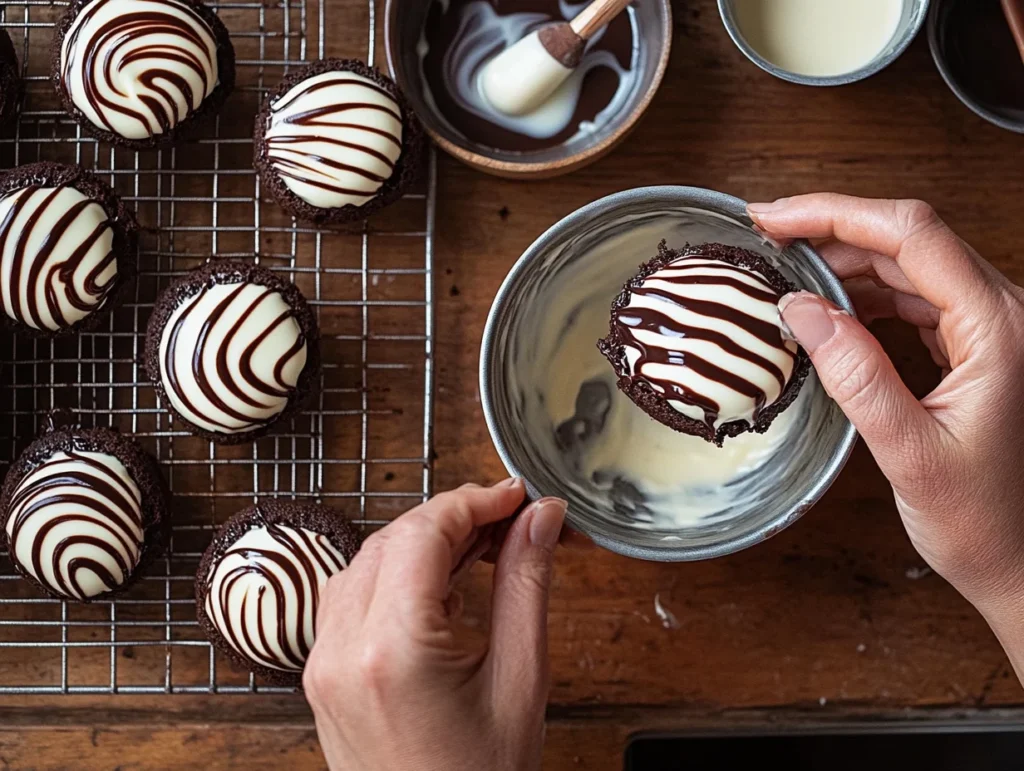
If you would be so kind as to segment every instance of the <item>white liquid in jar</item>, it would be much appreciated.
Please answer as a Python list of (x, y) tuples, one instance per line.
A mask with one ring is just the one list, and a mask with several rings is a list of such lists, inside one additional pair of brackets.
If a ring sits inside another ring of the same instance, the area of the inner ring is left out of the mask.
[(883, 51), (893, 38), (902, 16), (904, 0), (734, 0), (735, 15), (740, 31), (751, 47), (767, 60), (780, 68), (800, 75), (825, 77), (841, 75), (856, 71), (867, 65)]

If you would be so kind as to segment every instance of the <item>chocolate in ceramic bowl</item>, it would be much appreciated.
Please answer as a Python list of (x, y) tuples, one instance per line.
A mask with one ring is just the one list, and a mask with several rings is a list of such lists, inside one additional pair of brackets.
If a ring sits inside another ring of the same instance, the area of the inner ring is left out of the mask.
[(524, 116), (511, 117), (496, 111), (481, 94), (478, 81), (484, 65), (497, 54), (546, 23), (570, 19), (584, 5), (561, 3), (556, 0), (449, 0), (387, 0), (385, 41), (391, 74), (406, 95), (429, 135), (442, 149), (471, 166), (502, 177), (541, 178), (567, 173), (597, 160), (623, 140), (649, 106), (666, 70), (671, 45), (672, 19), (669, 0), (637, 0), (594, 38), (577, 70), (542, 109)]
[(555, 224), (524, 253), (500, 288), (487, 321), (481, 353), (480, 387), (485, 416), (494, 443), (510, 473), (525, 478), (530, 496), (559, 496), (569, 501), (568, 522), (602, 546), (627, 556), (660, 561), (687, 561), (721, 556), (752, 546), (792, 524), (820, 498), (838, 475), (855, 442), (856, 432), (812, 372), (807, 376), (796, 399), (777, 415), (764, 433), (747, 433), (729, 438), (721, 449), (700, 436), (685, 435), (650, 418), (616, 387), (617, 374), (598, 349), (598, 341), (608, 334), (611, 305), (641, 264), (654, 257), (663, 238), (671, 250), (699, 244), (721, 244), (758, 254), (795, 286), (821, 294), (849, 312), (853, 309), (838, 279), (809, 245), (800, 241), (780, 250), (767, 243), (752, 229), (743, 201), (721, 193), (695, 188), (666, 186), (629, 190), (592, 203)]

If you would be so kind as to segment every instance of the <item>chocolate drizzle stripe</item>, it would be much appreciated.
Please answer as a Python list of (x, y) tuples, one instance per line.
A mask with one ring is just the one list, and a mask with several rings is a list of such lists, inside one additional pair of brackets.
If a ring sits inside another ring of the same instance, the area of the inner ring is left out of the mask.
[[(12, 496), (7, 527), (12, 557), (39, 581), (57, 593), (77, 599), (86, 599), (101, 592), (87, 590), (82, 577), (92, 574), (104, 592), (112, 590), (125, 581), (138, 562), (144, 538), (140, 494), (121, 475), (120, 470), (85, 453), (73, 451), (53, 456), (27, 475)], [(65, 533), (58, 541), (54, 541), (58, 529)], [(45, 573), (48, 566), (53, 579)]]
[[(286, 671), (301, 671), (311, 650), (320, 590), (329, 577), (346, 567), (345, 560), (324, 536), (301, 529), (268, 522), (262, 527), (249, 531), (228, 548), (212, 567), (206, 579), (206, 613), (232, 648), (256, 663), (271, 668)], [(230, 611), (236, 607), (241, 611), (236, 615)], [(255, 611), (250, 610), (250, 603), (256, 603)]]
[[(103, 129), (124, 136), (118, 124), (138, 124), (148, 136), (166, 133), (194, 112), (217, 85), (216, 42), (212, 31), (201, 16), (189, 5), (172, 0), (94, 0), (78, 13), (62, 44), (61, 85), (72, 101)], [(193, 79), (201, 85), (198, 91), (193, 90)], [(109, 10), (112, 5), (118, 5), (119, 12)], [(81, 77), (80, 93), (76, 75)]]
[(696, 313), (728, 322), (757, 338), (768, 346), (783, 349), (780, 326), (753, 316), (723, 303), (689, 297), (684, 297), (656, 287), (644, 286), (632, 290), (633, 294), (643, 297), (655, 297), (669, 302)]
[[(340, 139), (328, 137), (316, 137), (316, 141), (331, 145), (355, 150), (367, 154), (385, 164), (390, 168), (394, 168), (394, 162), (387, 156), (375, 149)], [(282, 146), (277, 150), (277, 154), (289, 152), (287, 145), (292, 144), (303, 144), (308, 142), (310, 138), (303, 136), (276, 137), (273, 141), (275, 148)], [(391, 141), (396, 141), (394, 137), (387, 133), (376, 129), (360, 127), (353, 124), (334, 124), (358, 130), (366, 130), (386, 138)], [(325, 163), (333, 162), (320, 156), (315, 156), (318, 161)], [(341, 165), (337, 168), (346, 168)]]
[[(305, 175), (297, 172), (304, 171), (316, 173), (314, 168), (306, 164), (278, 159), (275, 164), (279, 176), (292, 179), (325, 190), (342, 194), (365, 196), (371, 195), (373, 191), (361, 190), (317, 179), (310, 175)], [(368, 174), (359, 170), (358, 175), (367, 178), (373, 178)]]
[(674, 276), (660, 276), (660, 280), (679, 286), (716, 286), (729, 287), (746, 295), (752, 299), (773, 304), (778, 295), (769, 289), (760, 289), (740, 280), (724, 276), (703, 275), (693, 276)]
[(785, 374), (775, 363), (739, 344), (729, 336), (719, 331), (683, 324), (656, 310), (634, 306), (617, 310), (617, 317), (620, 322), (631, 329), (639, 329), (670, 337), (679, 337), (713, 343), (727, 353), (744, 360), (769, 372), (777, 381), (782, 389), (785, 384)]
[[(54, 331), (70, 327), (76, 321), (101, 307), (117, 282), (116, 257), (113, 251), (113, 226), (100, 204), (67, 187), (44, 188), (33, 185), (10, 193), (0, 201), (8, 206), (0, 225), (0, 260), (9, 279), (0, 286), (4, 307), (11, 318), (36, 328)], [(45, 215), (60, 206), (65, 206), (55, 221), (41, 233), (40, 228)], [(105, 236), (111, 240), (106, 250), (98, 252), (94, 248)], [(109, 278), (101, 283), (100, 278), (114, 265)], [(62, 199), (78, 199), (63, 205)]]

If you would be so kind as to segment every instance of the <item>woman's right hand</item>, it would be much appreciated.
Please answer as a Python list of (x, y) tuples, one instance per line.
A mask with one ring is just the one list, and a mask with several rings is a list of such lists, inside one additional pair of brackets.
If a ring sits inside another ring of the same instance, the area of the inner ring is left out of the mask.
[(785, 322), (809, 354), (824, 386), (858, 429), (893, 488), (898, 509), (915, 548), (934, 570), (946, 578), (986, 617), (1007, 650), (1019, 676), (1024, 677), (1024, 289), (1013, 284), (945, 225), (929, 206), (919, 201), (867, 200), (831, 194), (815, 194), (748, 206), (752, 220), (774, 239), (806, 238), (820, 240), (819, 251), (845, 283), (864, 324), (881, 317), (898, 317), (916, 326), (944, 375), (937, 388), (920, 401), (911, 394), (875, 337), (858, 321), (820, 297), (804, 292), (787, 295), (779, 304)]

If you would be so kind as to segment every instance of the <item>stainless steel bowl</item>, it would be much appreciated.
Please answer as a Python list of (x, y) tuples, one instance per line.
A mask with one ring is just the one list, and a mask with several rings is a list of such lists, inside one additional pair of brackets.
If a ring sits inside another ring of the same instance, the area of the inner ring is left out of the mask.
[[(606, 488), (565, 461), (535, 373), (556, 379), (574, 377), (564, 360), (540, 361), (546, 323), (558, 324), (559, 310), (570, 319), (578, 316), (566, 289), (601, 276), (594, 302), (611, 304), (616, 292), (646, 256), (652, 256), (663, 233), (672, 245), (717, 241), (749, 249), (765, 256), (796, 284), (823, 295), (852, 313), (852, 306), (838, 279), (810, 246), (800, 241), (780, 251), (767, 243), (752, 229), (743, 201), (728, 195), (699, 188), (666, 186), (629, 190), (593, 202), (558, 222), (528, 248), (505, 279), (491, 308), (482, 343), (480, 381), (483, 409), (492, 439), (508, 471), (525, 479), (531, 497), (558, 496), (569, 500), (568, 522), (607, 549), (632, 557), (660, 561), (686, 561), (718, 557), (755, 545), (793, 523), (821, 497), (841, 470), (855, 442), (856, 432), (813, 375), (804, 384), (802, 421), (764, 465), (734, 484), (744, 486), (743, 504), (681, 529), (655, 527), (624, 516)], [(597, 247), (626, 232), (644, 233), (636, 249), (593, 251)], [(592, 336), (594, 345), (603, 332), (599, 315)], [(583, 330), (582, 345), (590, 345), (590, 328)]]
[(538, 179), (556, 176), (576, 170), (599, 159), (625, 139), (645, 112), (658, 88), (666, 71), (672, 42), (672, 14), (669, 0), (635, 0), (634, 8), (643, 42), (638, 66), (640, 74), (629, 97), (619, 110), (599, 130), (551, 148), (528, 152), (503, 151), (470, 141), (456, 131), (425, 96), (418, 52), (422, 28), (432, 0), (387, 0), (385, 8), (385, 39), (388, 64), (392, 77), (403, 90), (431, 138), (445, 151), (467, 164), (484, 172), (504, 177)]
[(718, 0), (720, 15), (728, 33), (737, 46), (752, 62), (765, 71), (781, 79), (802, 85), (817, 86), (835, 86), (849, 84), (872, 76), (890, 65), (907, 49), (922, 27), (926, 19), (930, 0), (904, 0), (902, 16), (896, 31), (889, 43), (872, 61), (860, 69), (840, 75), (823, 77), (802, 75), (781, 68), (766, 59), (748, 43), (737, 22), (734, 10), (734, 0)]

